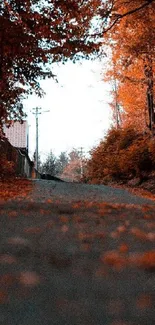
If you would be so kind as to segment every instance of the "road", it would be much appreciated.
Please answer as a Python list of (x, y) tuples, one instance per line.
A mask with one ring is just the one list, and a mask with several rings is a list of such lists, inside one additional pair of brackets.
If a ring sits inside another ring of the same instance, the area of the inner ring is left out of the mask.
[(0, 225), (1, 229), (0, 244), (0, 325), (120, 325), (155, 325), (155, 211), (155, 203), (151, 200), (132, 195), (128, 191), (112, 188), (105, 186), (58, 182), (42, 180), (33, 180), (33, 190), (25, 197), (19, 195), (14, 199), (0, 204)]

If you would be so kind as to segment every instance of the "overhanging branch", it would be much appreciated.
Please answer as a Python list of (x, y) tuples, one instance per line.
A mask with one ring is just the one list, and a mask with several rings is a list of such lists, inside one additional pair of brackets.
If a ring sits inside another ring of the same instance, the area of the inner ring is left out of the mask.
[(112, 29), (115, 24), (123, 18), (127, 16), (131, 15), (143, 9), (148, 6), (152, 3), (155, 2), (155, 0), (148, 0), (144, 3), (142, 3), (144, 4), (136, 8), (126, 12), (127, 13), (121, 14), (115, 14), (116, 17), (112, 24), (106, 29), (102, 32), (104, 33), (108, 32), (111, 28)]

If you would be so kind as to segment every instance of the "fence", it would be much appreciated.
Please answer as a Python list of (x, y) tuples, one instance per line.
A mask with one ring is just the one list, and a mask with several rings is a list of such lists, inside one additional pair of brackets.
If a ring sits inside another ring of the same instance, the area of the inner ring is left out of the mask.
[[(30, 159), (26, 151), (24, 150), (19, 149), (12, 146), (7, 139), (3, 138), (5, 139), (0, 139), (0, 155), (5, 154), (7, 161), (10, 161), (14, 163), (15, 172), (16, 176), (31, 178), (34, 170), (33, 162)], [(35, 177), (33, 178), (39, 178), (39, 175), (37, 175), (37, 171), (35, 171)]]

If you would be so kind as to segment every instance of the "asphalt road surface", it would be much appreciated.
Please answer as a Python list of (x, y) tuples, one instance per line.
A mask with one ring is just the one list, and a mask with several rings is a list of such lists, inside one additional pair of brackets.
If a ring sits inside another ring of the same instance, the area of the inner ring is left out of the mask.
[(0, 208), (0, 274), (0, 325), (148, 325), (155, 325), (155, 203), (150, 200), (135, 196), (124, 190), (111, 188), (107, 186), (70, 183), (64, 183), (42, 180), (33, 181), (33, 190), (25, 197), (19, 195), (16, 199), (1, 203)]

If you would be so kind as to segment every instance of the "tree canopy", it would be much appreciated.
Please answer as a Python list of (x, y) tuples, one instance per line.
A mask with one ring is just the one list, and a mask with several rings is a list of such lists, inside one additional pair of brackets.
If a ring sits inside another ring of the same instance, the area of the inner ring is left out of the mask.
[[(134, 21), (134, 26), (139, 28), (140, 20), (144, 25), (144, 10), (154, 8), (154, 0), (134, 0), (127, 2), (123, 0), (47, 0), (5, 0), (0, 2), (0, 124), (1, 124), (12, 118), (17, 119), (23, 117), (22, 99), (29, 94), (35, 93), (39, 96), (43, 96), (43, 92), (40, 86), (40, 80), (49, 77), (54, 77), (51, 65), (52, 63), (76, 58), (83, 55), (87, 56), (100, 50), (104, 33), (108, 30), (113, 33), (113, 26), (116, 26), (116, 30), (115, 35), (120, 33), (118, 22), (124, 24), (128, 25), (127, 31), (133, 27), (131, 25)], [(132, 15), (139, 15), (138, 21), (136, 16), (132, 16), (131, 22), (125, 19)], [(145, 17), (146, 23), (148, 20), (148, 16), (146, 12)], [(153, 34), (153, 25), (149, 32)], [(145, 38), (147, 37), (148, 29), (146, 29)], [(139, 42), (141, 49), (144, 44)], [(121, 33), (122, 37), (128, 37)], [(142, 40), (144, 35), (140, 34)]]
[(35, 93), (41, 97), (43, 94), (38, 80), (48, 77), (54, 77), (51, 66), (52, 62), (64, 61), (68, 58), (73, 59), (78, 53), (88, 55), (99, 48), (99, 42), (93, 34), (93, 27), (92, 20), (97, 14), (98, 8), (103, 4), (101, 0), (93, 0), (81, 1), (69, 0), (65, 1), (59, 0), (24, 0), (6, 0), (0, 2), (0, 110), (1, 122), (5, 121), (10, 118), (22, 118), (23, 114), (21, 100), (25, 95)]

